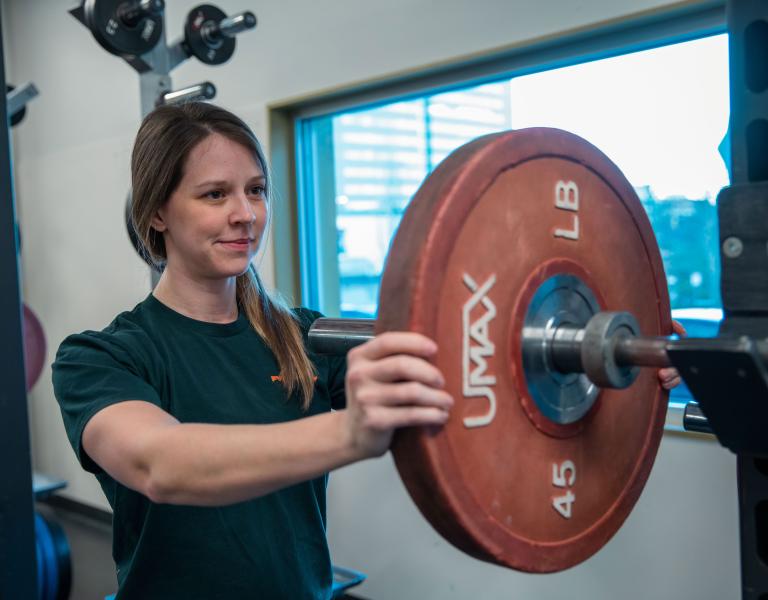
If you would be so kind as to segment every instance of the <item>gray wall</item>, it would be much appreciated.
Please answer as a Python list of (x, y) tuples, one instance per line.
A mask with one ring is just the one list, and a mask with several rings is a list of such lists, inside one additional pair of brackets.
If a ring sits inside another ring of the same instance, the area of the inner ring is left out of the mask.
[[(132, 69), (100, 48), (85, 29), (66, 13), (75, 0), (2, 0), (8, 75), (16, 84), (32, 79), (42, 92), (29, 109), (27, 120), (13, 132), (17, 195), (24, 244), (23, 259), (25, 299), (41, 317), (49, 339), (49, 363), (60, 341), (70, 332), (103, 327), (118, 312), (141, 300), (149, 291), (148, 273), (129, 247), (121, 216), (129, 179), (128, 161), (132, 139), (139, 123), (138, 80)], [(362, 592), (373, 598), (668, 598), (725, 599), (738, 597), (737, 518), (734, 459), (714, 443), (668, 435), (662, 444), (655, 469), (637, 507), (616, 537), (594, 558), (564, 574), (544, 576), (525, 575), (481, 563), (454, 550), (431, 530), (408, 498), (388, 457), (352, 466), (334, 474), (330, 488), (330, 539), (336, 562), (368, 572), (370, 579)], [(503, 50), (512, 46), (678, 4), (657, 0), (482, 0), (392, 0), (388, 2), (291, 0), (266, 0), (250, 6), (260, 18), (257, 31), (242, 36), (236, 56), (224, 67), (210, 68), (190, 60), (173, 74), (177, 87), (211, 78), (219, 89), (218, 101), (246, 118), (269, 148), (268, 106)], [(94, 479), (80, 470), (65, 439), (47, 368), (29, 398), (36, 469), (69, 479), (68, 496), (94, 506), (107, 506)], [(192, 1), (168, 0), (168, 38), (176, 38)], [(273, 254), (268, 250), (261, 267), (267, 281), (273, 281)], [(247, 8), (246, 0), (220, 2), (230, 12)]]

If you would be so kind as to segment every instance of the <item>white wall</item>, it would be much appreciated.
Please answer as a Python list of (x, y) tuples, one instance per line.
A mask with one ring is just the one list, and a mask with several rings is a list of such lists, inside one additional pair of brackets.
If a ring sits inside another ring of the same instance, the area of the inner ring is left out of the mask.
[[(126, 64), (102, 50), (86, 30), (67, 13), (76, 0), (2, 0), (7, 68), (15, 83), (34, 80), (42, 94), (29, 108), (27, 119), (14, 133), (17, 197), (23, 237), (24, 289), (27, 303), (41, 316), (49, 340), (49, 363), (60, 341), (70, 332), (105, 326), (116, 313), (132, 306), (149, 292), (148, 274), (131, 249), (123, 228), (123, 204), (128, 186), (130, 146), (139, 122), (138, 77)], [(371, 577), (362, 593), (374, 598), (677, 598), (738, 598), (738, 553), (735, 460), (713, 443), (667, 436), (647, 489), (626, 525), (599, 555), (562, 575), (524, 576), (467, 558), (434, 534), (409, 500), (388, 458), (359, 464), (334, 474), (330, 488), (330, 538), (336, 562), (366, 571)], [(341, 0), (263, 0), (250, 6), (259, 18), (258, 30), (241, 36), (237, 53), (228, 64), (214, 69), (190, 60), (173, 74), (177, 86), (211, 79), (219, 89), (217, 101), (245, 117), (268, 146), (267, 105), (494, 51), (518, 43), (664, 6), (664, 0), (391, 0), (384, 2)], [(94, 479), (80, 470), (67, 443), (51, 387), (49, 366), (29, 397), (36, 469), (69, 479), (70, 497), (97, 506), (107, 506)], [(185, 14), (197, 2), (168, 0), (168, 38), (178, 37)], [(249, 8), (246, 0), (228, 0), (217, 3), (228, 12)], [(272, 281), (272, 258), (268, 254), (264, 267), (266, 279)]]

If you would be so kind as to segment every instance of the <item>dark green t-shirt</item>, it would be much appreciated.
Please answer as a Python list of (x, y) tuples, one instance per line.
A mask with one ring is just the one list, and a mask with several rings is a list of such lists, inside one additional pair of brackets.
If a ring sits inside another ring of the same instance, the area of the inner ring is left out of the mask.
[[(289, 421), (343, 407), (345, 359), (309, 355), (318, 370), (314, 397), (308, 411), (302, 411), (298, 398), (288, 398), (279, 380), (276, 359), (243, 314), (231, 324), (216, 324), (197, 321), (177, 313), (150, 295), (131, 311), (122, 313), (105, 329), (70, 336), (61, 344), (53, 368), (53, 384), (68, 436), (83, 468), (95, 474), (114, 512), (113, 557), (117, 565), (118, 600), (329, 598), (332, 583), (331, 564), (325, 535), (326, 517), (325, 493), (327, 477), (319, 477), (246, 502), (215, 508), (153, 503), (143, 495), (116, 482), (87, 456), (81, 444), (82, 429), (97, 411), (121, 401), (140, 399), (157, 405), (183, 422), (227, 424), (265, 424)], [(305, 333), (318, 313), (297, 308), (296, 315)]]

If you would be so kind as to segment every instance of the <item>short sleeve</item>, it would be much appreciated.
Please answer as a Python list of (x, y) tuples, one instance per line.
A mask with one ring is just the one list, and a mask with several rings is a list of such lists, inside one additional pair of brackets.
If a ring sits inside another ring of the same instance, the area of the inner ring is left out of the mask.
[[(345, 386), (346, 367), (347, 365), (346, 355), (337, 356), (335, 355), (324, 355), (322, 358), (326, 365), (327, 371), (327, 385), (331, 403), (331, 407), (335, 410), (343, 409), (346, 405)], [(305, 341), (307, 341), (308, 332), (313, 322), (317, 319), (323, 317), (323, 314), (317, 311), (304, 308), (293, 309), (304, 332)]]
[(81, 441), (83, 430), (92, 416), (108, 406), (127, 400), (143, 400), (161, 407), (160, 395), (150, 382), (151, 370), (145, 354), (138, 350), (137, 340), (129, 334), (118, 332), (89, 332), (68, 336), (59, 347), (52, 370), (54, 392), (62, 413), (66, 433), (82, 467), (87, 471), (98, 474), (103, 471), (84, 451)]

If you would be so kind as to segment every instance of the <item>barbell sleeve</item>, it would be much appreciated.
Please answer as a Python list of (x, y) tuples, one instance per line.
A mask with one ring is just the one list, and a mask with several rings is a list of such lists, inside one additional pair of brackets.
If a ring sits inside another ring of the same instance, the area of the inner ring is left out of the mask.
[[(638, 367), (649, 367), (662, 368), (672, 366), (668, 351), (690, 341), (691, 337), (684, 340), (661, 337), (648, 337), (632, 334), (629, 329), (618, 327), (615, 334), (597, 339), (587, 334), (594, 323), (603, 324), (610, 321), (625, 323), (627, 313), (596, 313), (584, 328), (561, 326), (547, 338), (541, 331), (524, 331), (524, 342), (542, 348), (553, 368), (562, 373), (584, 373), (602, 387), (626, 388), (634, 379), (631, 368)], [(308, 334), (310, 349), (315, 352), (325, 354), (342, 354), (374, 337), (375, 319), (344, 319), (320, 318), (313, 323)], [(594, 373), (594, 366), (585, 365), (585, 361), (594, 364), (593, 356), (602, 357), (602, 369), (610, 371), (605, 365), (614, 365), (614, 375)], [(757, 340), (754, 345), (763, 363), (768, 364), (768, 340)], [(720, 338), (704, 338), (697, 341), (704, 346), (710, 346), (714, 349), (721, 347), (723, 342)]]
[(319, 318), (314, 321), (309, 330), (308, 337), (310, 349), (314, 352), (322, 354), (344, 354), (354, 347), (374, 338), (374, 319), (347, 319)]

